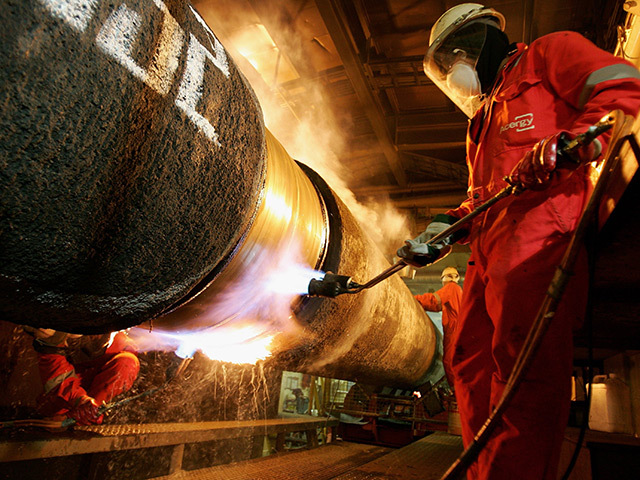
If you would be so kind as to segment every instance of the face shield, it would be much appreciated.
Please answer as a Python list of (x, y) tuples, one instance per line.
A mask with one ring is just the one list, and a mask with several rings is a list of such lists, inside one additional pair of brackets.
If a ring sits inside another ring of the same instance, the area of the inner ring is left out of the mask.
[(430, 45), (424, 60), (424, 70), (426, 74), (470, 119), (484, 101), (476, 66), (487, 37), (487, 25), (483, 22), (473, 22), (456, 29), (456, 25), (452, 25)]

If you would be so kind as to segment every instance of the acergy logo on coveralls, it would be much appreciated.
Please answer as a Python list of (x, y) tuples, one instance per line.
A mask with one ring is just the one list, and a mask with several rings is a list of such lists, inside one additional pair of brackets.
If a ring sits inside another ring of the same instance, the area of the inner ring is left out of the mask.
[(533, 113), (528, 113), (523, 115), (517, 116), (514, 121), (506, 125), (501, 126), (500, 133), (502, 133), (510, 129), (515, 128), (515, 132), (520, 132), (533, 129), (536, 127), (533, 124)]

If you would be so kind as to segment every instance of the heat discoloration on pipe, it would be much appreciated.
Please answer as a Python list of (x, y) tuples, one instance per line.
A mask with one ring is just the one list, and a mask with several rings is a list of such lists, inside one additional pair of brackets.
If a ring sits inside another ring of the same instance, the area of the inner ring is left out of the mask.
[[(288, 369), (337, 378), (345, 378), (370, 384), (405, 386), (418, 386), (429, 377), (430, 370), (436, 369), (437, 333), (432, 323), (398, 275), (393, 276), (373, 287), (354, 295), (343, 295), (334, 299), (322, 298), (307, 298), (296, 312), (299, 319), (306, 324), (312, 335), (294, 338), (283, 335), (279, 340), (283, 346), (272, 361)], [(324, 269), (350, 275), (359, 283), (374, 277), (389, 266), (388, 261), (362, 230), (344, 204), (314, 172), (305, 169), (323, 196), (329, 208), (331, 237)]]

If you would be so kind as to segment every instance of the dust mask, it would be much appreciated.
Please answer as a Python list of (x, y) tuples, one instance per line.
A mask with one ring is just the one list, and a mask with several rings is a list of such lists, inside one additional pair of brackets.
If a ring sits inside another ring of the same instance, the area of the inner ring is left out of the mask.
[(470, 65), (462, 60), (454, 64), (450, 69), (447, 75), (446, 80), (447, 85), (450, 90), (462, 98), (469, 98), (477, 96), (481, 94), (481, 84), (476, 70)]

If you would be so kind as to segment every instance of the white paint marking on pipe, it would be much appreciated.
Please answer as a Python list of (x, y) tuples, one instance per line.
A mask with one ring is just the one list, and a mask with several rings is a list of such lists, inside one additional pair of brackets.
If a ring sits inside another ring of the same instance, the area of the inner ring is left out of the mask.
[(221, 44), (196, 10), (189, 4), (189, 7), (197, 21), (201, 24), (207, 33), (210, 44), (213, 51), (211, 52), (216, 59), (212, 60), (215, 66), (227, 77), (229, 77), (228, 59), (227, 58), (226, 52)]
[(175, 72), (179, 64), (178, 60), (183, 45), (184, 33), (163, 3), (158, 0), (154, 0), (155, 5), (163, 12), (163, 22), (155, 53), (148, 69), (144, 69), (134, 60), (132, 52), (140, 27), (141, 22), (140, 15), (123, 4), (109, 16), (96, 38), (96, 44), (106, 53), (113, 57), (137, 78), (162, 95), (166, 95), (170, 90)]
[(138, 32), (141, 23), (139, 14), (133, 10), (129, 9), (124, 3), (118, 9), (113, 12), (105, 22), (98, 34), (96, 40), (96, 44), (106, 53), (114, 58), (138, 79), (146, 83), (147, 77), (146, 71), (136, 63), (132, 56), (132, 48)]
[(64, 21), (70, 26), (79, 32), (84, 32), (91, 20), (94, 14), (98, 4), (98, 0), (40, 0), (44, 7), (48, 9), (52, 15)]
[(204, 47), (200, 43), (194, 35), (190, 33), (190, 38), (187, 56), (187, 62), (184, 73), (175, 102), (178, 107), (183, 110), (189, 119), (213, 142), (218, 146), (221, 146), (215, 129), (207, 119), (197, 112), (196, 107), (203, 93), (203, 87), (205, 64), (207, 58), (213, 62), (215, 61), (213, 54)]
[[(168, 94), (171, 88), (185, 37), (185, 34), (162, 0), (152, 0), (155, 5), (163, 14), (163, 22), (156, 49), (148, 68), (141, 67), (133, 57), (133, 51), (141, 25), (141, 15), (123, 3), (109, 16), (99, 31), (95, 41), (98, 47), (121, 64), (135, 77), (162, 95)], [(207, 58), (226, 78), (230, 75), (227, 55), (223, 47), (208, 26), (193, 7), (189, 6), (195, 18), (205, 30), (212, 50), (206, 48), (190, 33), (186, 65), (176, 98), (175, 103), (197, 127), (204, 134), (215, 144), (221, 147), (216, 130), (206, 118), (197, 111), (197, 107), (202, 97), (204, 88), (204, 75)], [(85, 30), (95, 13), (99, 0), (40, 0), (53, 15), (63, 20), (75, 29), (81, 32)]]

